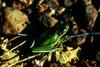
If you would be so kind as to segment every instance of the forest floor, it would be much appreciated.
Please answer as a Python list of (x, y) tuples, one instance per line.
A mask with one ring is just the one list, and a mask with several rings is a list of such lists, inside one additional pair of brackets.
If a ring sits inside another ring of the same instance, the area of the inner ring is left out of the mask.
[(47, 67), (100, 67), (100, 0), (0, 0), (0, 17), (1, 15), (0, 24), (0, 67)]

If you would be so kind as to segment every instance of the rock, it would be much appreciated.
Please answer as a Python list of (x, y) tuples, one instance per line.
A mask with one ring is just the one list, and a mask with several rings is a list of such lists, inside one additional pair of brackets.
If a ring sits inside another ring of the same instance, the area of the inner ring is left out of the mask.
[(96, 59), (99, 63), (100, 61), (100, 52), (99, 50), (96, 54)]
[(21, 2), (27, 5), (32, 5), (34, 1), (35, 0), (20, 0)]
[(40, 4), (42, 5), (37, 5), (37, 8), (39, 11), (41, 13), (47, 10), (49, 6), (46, 4)]
[(98, 12), (94, 6), (92, 4), (92, 0), (83, 0), (85, 6), (86, 14), (88, 21), (87, 30), (92, 30), (93, 26), (94, 28), (95, 22), (98, 16)]
[(58, 20), (56, 18), (48, 16), (49, 15), (44, 15), (40, 17), (40, 21), (42, 21), (44, 25), (44, 26), (49, 27), (54, 27), (58, 22)]
[(3, 11), (5, 11), (5, 20), (3, 26), (3, 33), (8, 34), (18, 34), (22, 32), (27, 26), (28, 23), (29, 25), (29, 21), (27, 15), (20, 11), (16, 9), (10, 8), (11, 7), (7, 8)]
[(93, 5), (90, 5), (86, 6), (86, 12), (87, 18), (89, 22), (87, 28), (89, 30), (93, 28), (95, 24), (95, 22), (98, 16), (98, 12), (97, 11)]
[(59, 6), (59, 2), (56, 0), (50, 0), (46, 3), (52, 8), (57, 8), (55, 7)]
[(48, 16), (51, 16), (55, 15), (56, 12), (55, 9), (51, 8), (50, 9), (47, 13)]
[(57, 10), (58, 15), (61, 15), (65, 10), (65, 8), (63, 7), (59, 7), (61, 6), (57, 7), (56, 12)]
[(87, 5), (92, 4), (92, 0), (83, 0), (84, 4)]
[(72, 6), (73, 2), (70, 0), (64, 0), (64, 5), (67, 6)]

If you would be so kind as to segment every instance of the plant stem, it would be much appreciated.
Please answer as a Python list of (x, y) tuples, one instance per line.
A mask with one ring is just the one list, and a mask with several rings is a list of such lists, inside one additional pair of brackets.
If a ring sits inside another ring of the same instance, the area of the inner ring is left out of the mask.
[(100, 32), (90, 32), (92, 33), (87, 33), (75, 35), (67, 36), (66, 38), (63, 42), (67, 41), (73, 38), (80, 37), (84, 37), (85, 35), (85, 37), (89, 35), (93, 36), (94, 35), (100, 35)]
[(0, 58), (1, 58), (9, 52), (11, 52), (24, 44), (26, 41), (23, 41), (22, 43), (16, 46), (10, 50), (8, 51), (4, 54), (0, 56)]
[(11, 67), (19, 63), (29, 60), (33, 58), (41, 55), (41, 52), (40, 54), (34, 55), (24, 59), (16, 62), (8, 66), (9, 67)]

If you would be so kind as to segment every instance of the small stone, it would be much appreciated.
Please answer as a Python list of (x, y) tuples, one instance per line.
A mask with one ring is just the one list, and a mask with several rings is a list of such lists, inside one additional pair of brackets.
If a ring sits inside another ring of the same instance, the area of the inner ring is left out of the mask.
[(57, 0), (50, 0), (46, 3), (52, 8), (57, 8), (55, 7), (59, 6), (59, 4)]
[(85, 4), (86, 5), (92, 4), (92, 1), (90, 0), (83, 0), (83, 1)]
[(51, 8), (47, 13), (48, 16), (51, 16), (55, 14), (55, 9), (53, 9)]
[(64, 5), (66, 6), (70, 6), (74, 3), (70, 0), (64, 0)]
[(78, 26), (74, 20), (72, 23), (73, 27), (72, 25), (72, 30), (73, 34), (78, 34), (79, 27)]
[(15, 9), (21, 10), (25, 8), (26, 7), (19, 2), (13, 1), (12, 7)]
[(41, 13), (47, 10), (49, 6), (46, 4), (40, 4), (42, 5), (37, 5), (37, 8), (39, 11)]
[(43, 22), (44, 26), (49, 27), (54, 27), (58, 22), (58, 20), (53, 17), (47, 16), (49, 15), (45, 15), (41, 17), (40, 20), (41, 21)]
[(100, 61), (100, 52), (99, 50), (96, 54), (96, 59), (99, 63)]
[(86, 14), (89, 22), (87, 28), (89, 30), (93, 28), (95, 24), (96, 18), (97, 20), (98, 13), (94, 6), (93, 5), (89, 5), (87, 6), (86, 7)]
[(65, 10), (65, 8), (63, 7), (58, 7), (57, 9), (57, 13), (61, 15)]
[[(83, 37), (78, 37), (76, 42), (78, 46), (83, 45), (81, 44), (85, 43), (86, 39), (86, 36), (81, 36)], [(81, 33), (85, 34), (87, 32), (83, 29), (80, 29), (79, 33)]]
[(20, 0), (21, 2), (27, 5), (32, 5), (34, 1), (35, 0)]
[(93, 21), (95, 21), (97, 17), (98, 13), (94, 6), (92, 5), (90, 5), (86, 7), (86, 12), (89, 19), (89, 20), (93, 19)]
[(6, 2), (3, 2), (2, 5), (2, 7), (6, 7)]
[(98, 12), (100, 13), (100, 8), (99, 6)]
[(5, 11), (5, 20), (3, 26), (3, 33), (8, 34), (18, 34), (22, 32), (27, 26), (28, 23), (29, 25), (29, 21), (27, 15), (20, 11), (16, 9), (10, 8), (6, 8)]

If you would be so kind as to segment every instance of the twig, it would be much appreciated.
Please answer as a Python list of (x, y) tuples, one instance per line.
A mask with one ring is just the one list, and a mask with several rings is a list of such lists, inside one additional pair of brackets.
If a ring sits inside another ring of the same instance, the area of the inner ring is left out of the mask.
[(0, 58), (1, 58), (9, 52), (11, 52), (24, 44), (26, 41), (23, 41), (22, 43), (16, 46), (4, 54), (0, 56)]
[(26, 34), (17, 34), (20, 36), (29, 36)]
[(26, 41), (27, 40), (24, 41), (20, 44), (11, 49), (10, 51), (12, 51), (23, 45)]
[(33, 40), (33, 42), (31, 46), (29, 47), (32, 48), (34, 46), (35, 42), (35, 40)]
[(92, 33), (87, 33), (75, 35), (69, 36), (73, 38), (78, 37), (86, 36), (90, 35), (94, 36), (92, 35), (100, 35), (100, 32), (90, 32)]
[(75, 35), (67, 36), (65, 40), (63, 42), (67, 41), (73, 38), (80, 37), (85, 37), (89, 35), (93, 36), (94, 35), (100, 35), (100, 32), (90, 32), (92, 33), (87, 33)]
[(21, 36), (17, 36), (13, 38), (8, 41), (10, 42), (20, 37)]
[(19, 63), (29, 60), (33, 58), (41, 55), (41, 52), (40, 54), (34, 55), (24, 59), (16, 62), (8, 66), (9, 67), (11, 67)]

